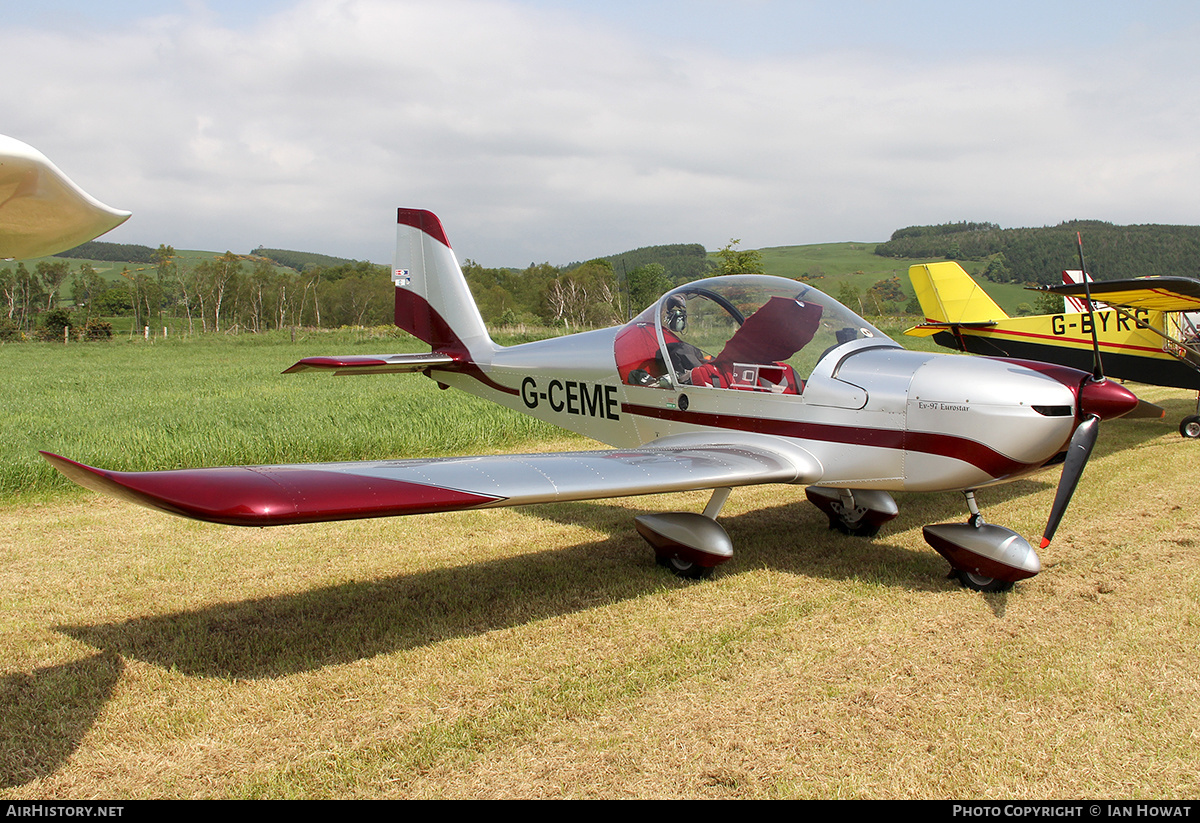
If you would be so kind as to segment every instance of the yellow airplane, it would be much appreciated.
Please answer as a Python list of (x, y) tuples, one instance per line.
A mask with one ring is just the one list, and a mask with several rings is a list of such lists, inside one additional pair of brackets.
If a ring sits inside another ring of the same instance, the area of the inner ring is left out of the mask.
[[(1077, 310), (1035, 316), (1009, 317), (957, 263), (951, 261), (910, 266), (909, 275), (926, 320), (905, 333), (914, 336), (930, 336), (944, 347), (983, 355), (1049, 362), (1091, 371), (1094, 363), (1093, 329), (1107, 376), (1150, 384), (1200, 391), (1200, 332), (1186, 313), (1200, 311), (1200, 280), (1174, 277), (1150, 277), (1088, 283), (1091, 295), (1105, 303), (1094, 303), (1092, 313), (1073, 299), (1085, 297), (1085, 285), (1073, 282), (1041, 289), (1066, 296), (1068, 304), (1076, 302)], [(1180, 433), (1187, 438), (1200, 438), (1200, 397), (1198, 393), (1197, 414), (1187, 416), (1180, 424)]]

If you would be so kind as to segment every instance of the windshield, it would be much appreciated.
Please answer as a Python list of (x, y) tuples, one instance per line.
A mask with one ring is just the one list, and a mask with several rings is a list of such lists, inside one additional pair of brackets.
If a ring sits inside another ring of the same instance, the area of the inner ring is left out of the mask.
[(817, 362), (837, 347), (861, 338), (888, 338), (860, 317), (814, 287), (784, 278), (759, 275), (739, 275), (696, 281), (669, 292), (624, 328), (617, 338), (618, 368), (627, 384), (666, 387), (687, 385), (799, 394)]

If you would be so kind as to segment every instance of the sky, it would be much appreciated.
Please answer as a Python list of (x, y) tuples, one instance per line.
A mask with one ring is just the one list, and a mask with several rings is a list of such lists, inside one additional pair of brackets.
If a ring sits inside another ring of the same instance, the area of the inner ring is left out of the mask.
[(35, 146), (94, 197), (134, 216), (102, 240), (245, 253), (260, 245), (391, 263), (396, 206), (428, 208), (440, 216), (459, 257), (494, 267), (579, 261), (656, 243), (700, 243), (712, 250), (738, 238), (744, 248), (844, 241), (883, 241), (901, 226), (971, 220), (1011, 227), (1052, 225), (1076, 218), (1128, 223), (1200, 224), (1200, 5), (1189, 2), (933, 2), (734, 0), (559, 0), (0, 0), (0, 132)]

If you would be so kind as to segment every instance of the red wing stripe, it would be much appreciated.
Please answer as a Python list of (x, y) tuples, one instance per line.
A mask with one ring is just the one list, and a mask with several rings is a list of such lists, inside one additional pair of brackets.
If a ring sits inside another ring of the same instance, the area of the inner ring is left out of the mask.
[(499, 497), (416, 483), (306, 467), (224, 467), (151, 472), (116, 472), (94, 468), (43, 451), (45, 458), (68, 478), (86, 487), (163, 511), (205, 521), (240, 526), (268, 526), (469, 509), (503, 500)]

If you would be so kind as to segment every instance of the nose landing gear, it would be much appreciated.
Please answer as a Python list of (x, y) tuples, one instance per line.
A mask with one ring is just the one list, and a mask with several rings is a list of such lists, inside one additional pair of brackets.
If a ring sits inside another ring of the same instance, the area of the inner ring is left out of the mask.
[(924, 539), (950, 563), (953, 575), (964, 587), (983, 592), (1002, 592), (1010, 590), (1016, 581), (1034, 576), (1041, 570), (1040, 560), (1031, 544), (1013, 530), (984, 522), (977, 505), (973, 490), (966, 493), (969, 509), (971, 513), (967, 523), (939, 524), (924, 526), (923, 533)]

